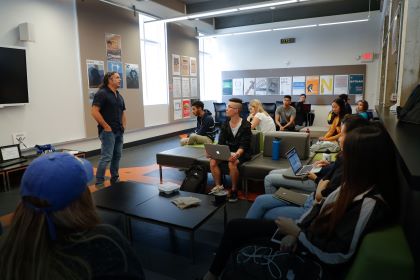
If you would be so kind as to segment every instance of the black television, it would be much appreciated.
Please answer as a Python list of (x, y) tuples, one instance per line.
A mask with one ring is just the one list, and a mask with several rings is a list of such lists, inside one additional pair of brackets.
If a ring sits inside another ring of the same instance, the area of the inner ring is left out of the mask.
[(3, 84), (0, 87), (0, 107), (24, 104), (29, 103), (28, 90), (26, 55), (26, 50), (22, 48), (4, 47), (0, 47), (0, 76)]

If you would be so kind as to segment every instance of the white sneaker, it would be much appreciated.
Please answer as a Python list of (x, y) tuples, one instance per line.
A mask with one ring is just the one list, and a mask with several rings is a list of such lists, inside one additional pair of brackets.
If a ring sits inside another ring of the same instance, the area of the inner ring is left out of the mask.
[(223, 185), (215, 185), (217, 186), (213, 187), (209, 193), (210, 194), (214, 194), (212, 193), (218, 192), (224, 189)]

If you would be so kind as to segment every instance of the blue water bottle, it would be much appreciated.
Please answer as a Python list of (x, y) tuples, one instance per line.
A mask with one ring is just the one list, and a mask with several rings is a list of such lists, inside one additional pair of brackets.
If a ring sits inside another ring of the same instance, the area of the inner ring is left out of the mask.
[(281, 139), (279, 138), (275, 138), (272, 143), (272, 159), (275, 160), (279, 160), (280, 156), (280, 147)]

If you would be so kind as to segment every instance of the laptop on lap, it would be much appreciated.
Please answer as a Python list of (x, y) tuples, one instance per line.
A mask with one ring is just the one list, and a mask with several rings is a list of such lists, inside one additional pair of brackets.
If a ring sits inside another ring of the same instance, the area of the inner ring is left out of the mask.
[(293, 148), (289, 150), (286, 154), (286, 156), (288, 160), (292, 170), (296, 176), (299, 176), (306, 175), (311, 172), (316, 173), (320, 171), (322, 167), (315, 167), (312, 165), (302, 165), (301, 160), (300, 160), (296, 150), (293, 146)]
[(228, 161), (231, 155), (231, 153), (229, 148), (230, 147), (226, 145), (212, 144), (204, 144), (205, 150), (210, 156), (212, 158), (218, 160)]

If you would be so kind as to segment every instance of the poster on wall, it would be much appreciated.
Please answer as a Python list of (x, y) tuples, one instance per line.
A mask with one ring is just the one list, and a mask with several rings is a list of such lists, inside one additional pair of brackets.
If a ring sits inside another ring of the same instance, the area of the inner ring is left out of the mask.
[(176, 100), (173, 100), (174, 117), (174, 120), (182, 119), (182, 100), (180, 99)]
[(224, 95), (232, 95), (232, 79), (226, 79), (228, 80), (223, 80), (222, 89), (223, 96)]
[(348, 94), (348, 75), (335, 75), (334, 78), (334, 95), (347, 94)]
[(105, 33), (106, 48), (106, 52), (107, 60), (110, 61), (117, 61), (121, 62), (121, 55), (122, 51), (121, 46), (121, 35), (113, 34), (109, 33)]
[(244, 80), (241, 78), (239, 79), (232, 79), (233, 88), (232, 90), (232, 94), (235, 95), (243, 95), (244, 93), (244, 83), (243, 85)]
[(267, 95), (278, 95), (279, 93), (279, 78), (275, 77), (270, 77), (272, 78), (267, 78)]
[(197, 78), (191, 78), (190, 81), (190, 85), (191, 97), (197, 97), (198, 95), (198, 89), (197, 82)]
[(332, 75), (322, 75), (324, 76), (320, 76), (320, 94), (323, 95), (332, 95), (333, 93), (333, 80), (334, 76)]
[(190, 61), (188, 56), (181, 56), (181, 75), (184, 76), (189, 76), (190, 72)]
[(243, 84), (244, 91), (244, 95), (254, 95), (255, 93), (255, 78), (244, 78), (244, 86)]
[(197, 76), (197, 61), (195, 57), (190, 57), (190, 75), (193, 76)]
[(126, 67), (125, 71), (126, 75), (126, 79), (127, 89), (138, 89), (139, 87), (139, 68), (138, 64), (130, 64), (126, 63), (125, 65)]
[(306, 76), (306, 94), (309, 95), (318, 95), (319, 93), (319, 76)]
[(306, 85), (305, 82), (305, 76), (293, 76), (292, 89), (292, 93), (293, 95), (297, 95), (304, 94), (305, 92)]
[(364, 90), (364, 75), (362, 74), (355, 74), (353, 75), (349, 75), (349, 94), (362, 95)]
[(292, 95), (292, 77), (280, 77), (280, 89), (279, 91), (280, 95)]
[(180, 75), (180, 56), (176, 54), (172, 54), (172, 75)]
[(190, 110), (191, 104), (190, 99), (183, 99), (182, 102), (182, 114), (183, 118), (190, 118)]
[(104, 62), (102, 61), (90, 60), (86, 60), (87, 67), (88, 81), (88, 88), (98, 88), (102, 82), (104, 75)]
[(190, 87), (190, 79), (187, 77), (182, 77), (181, 81), (182, 93), (182, 97), (189, 97), (191, 96)]
[(267, 78), (256, 78), (255, 89), (255, 94), (258, 95), (266, 95), (267, 93)]
[(108, 72), (117, 72), (121, 78), (121, 81), (120, 88), (123, 88), (124, 83), (123, 82), (123, 66), (121, 62), (111, 61), (107, 61), (107, 66)]
[(94, 97), (95, 93), (96, 95), (97, 89), (88, 89), (89, 101), (90, 105), (92, 105)]
[(181, 84), (181, 78), (179, 77), (173, 77), (172, 92), (173, 90), (173, 98), (180, 98), (182, 97)]

